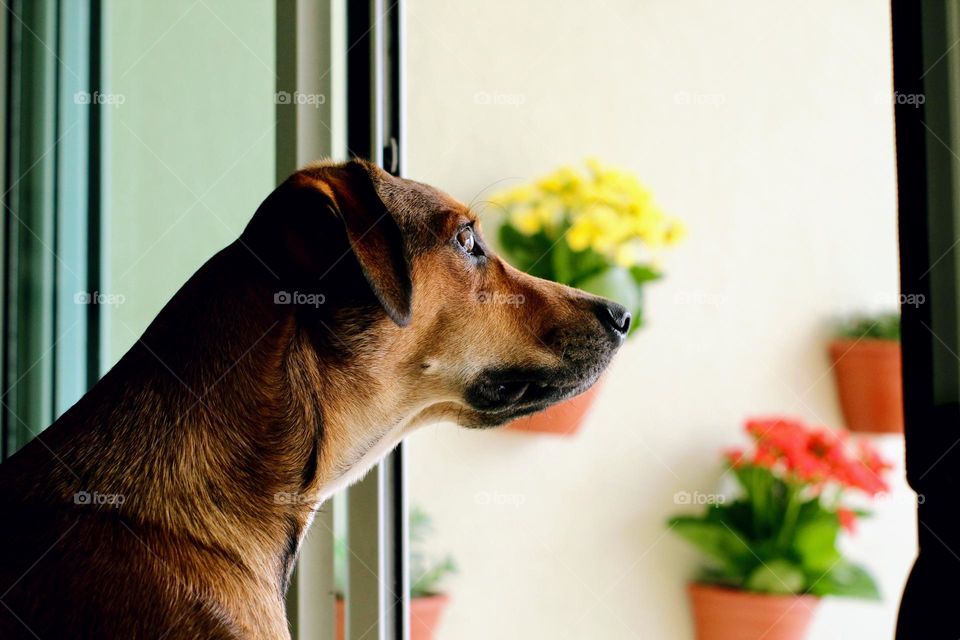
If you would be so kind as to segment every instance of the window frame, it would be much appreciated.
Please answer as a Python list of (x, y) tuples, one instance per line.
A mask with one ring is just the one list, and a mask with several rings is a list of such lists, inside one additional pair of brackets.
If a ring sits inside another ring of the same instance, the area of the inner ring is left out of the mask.
[(960, 265), (960, 158), (955, 150), (960, 150), (960, 49), (960, 4), (954, 0), (923, 2), (893, 0), (891, 6), (894, 58), (894, 81), (902, 299), (921, 303), (901, 304), (904, 402), (907, 480), (917, 493), (918, 555), (903, 594), (897, 628), (897, 638), (914, 638), (921, 628), (927, 636), (954, 637), (960, 634), (960, 622), (954, 613), (953, 592), (942, 587), (954, 578), (960, 558), (960, 527), (955, 516), (955, 492), (960, 486), (960, 383), (960, 323), (957, 306)]
[(69, 408), (99, 378), (99, 307), (84, 301), (99, 290), (99, 220), (96, 201), (99, 195), (98, 110), (79, 97), (97, 85), (100, 54), (98, 0), (82, 3), (59, 0), (13, 0), (2, 8), (2, 41), (7, 54), (3, 68), (2, 114), (4, 123), (2, 268), (3, 276), (2, 364), (0, 409), (0, 460), (9, 457)]

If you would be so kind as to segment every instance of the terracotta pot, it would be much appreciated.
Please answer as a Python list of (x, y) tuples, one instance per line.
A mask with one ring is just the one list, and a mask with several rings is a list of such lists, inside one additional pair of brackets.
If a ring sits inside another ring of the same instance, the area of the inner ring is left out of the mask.
[[(439, 624), (440, 618), (449, 601), (449, 596), (442, 594), (412, 598), (410, 604), (410, 640), (433, 640), (435, 631)], [(344, 601), (338, 597), (335, 603), (335, 639), (344, 640), (345, 634), (345, 610)]]
[(707, 585), (693, 583), (687, 587), (693, 611), (697, 640), (802, 640), (806, 634), (819, 600), (816, 596), (784, 596), (754, 593)]
[(539, 413), (517, 419), (506, 426), (509, 430), (564, 436), (571, 436), (578, 432), (588, 411), (593, 404), (602, 382), (601, 380), (579, 395), (557, 404)]
[(449, 596), (442, 594), (412, 598), (410, 608), (410, 640), (432, 640), (442, 614), (449, 602)]
[(855, 340), (837, 340), (830, 343), (829, 351), (838, 390), (841, 407), (846, 425), (851, 431), (864, 432), (895, 433), (903, 431), (903, 405), (900, 343), (895, 341), (872, 339)]
[(335, 601), (335, 640), (345, 640), (345, 614), (346, 616), (344, 600), (339, 597)]

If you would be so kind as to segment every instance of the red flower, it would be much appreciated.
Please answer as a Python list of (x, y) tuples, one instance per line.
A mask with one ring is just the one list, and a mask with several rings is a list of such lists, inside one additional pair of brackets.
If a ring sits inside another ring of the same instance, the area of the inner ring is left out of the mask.
[(767, 468), (772, 470), (777, 464), (779, 460), (775, 450), (761, 441), (757, 446), (752, 459), (752, 464), (756, 466)]
[[(868, 442), (862, 440), (854, 450), (848, 441), (846, 432), (829, 429), (825, 427), (812, 428), (797, 420), (783, 417), (751, 418), (746, 423), (746, 430), (752, 437), (755, 443), (755, 450), (751, 458), (751, 463), (805, 483), (817, 491), (825, 483), (834, 482), (845, 488), (857, 489), (871, 495), (887, 491), (888, 487), (881, 474), (891, 467)], [(736, 460), (727, 456), (735, 465), (743, 462), (745, 454), (739, 451)]]
[(841, 507), (837, 509), (836, 514), (841, 526), (849, 533), (855, 533), (857, 520), (857, 516), (856, 513), (849, 509)]
[(739, 447), (736, 447), (725, 450), (724, 456), (732, 468), (738, 468), (746, 463), (746, 459), (744, 449)]

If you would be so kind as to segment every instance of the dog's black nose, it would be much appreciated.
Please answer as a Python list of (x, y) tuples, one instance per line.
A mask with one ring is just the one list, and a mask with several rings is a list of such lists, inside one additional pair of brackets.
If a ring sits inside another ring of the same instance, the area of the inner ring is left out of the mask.
[(595, 311), (602, 324), (621, 338), (625, 337), (629, 329), (631, 321), (631, 314), (624, 306), (610, 301), (603, 301), (596, 306)]

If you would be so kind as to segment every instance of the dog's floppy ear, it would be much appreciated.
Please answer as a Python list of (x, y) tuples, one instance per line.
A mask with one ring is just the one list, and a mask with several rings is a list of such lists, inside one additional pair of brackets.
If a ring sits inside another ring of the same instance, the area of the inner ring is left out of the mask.
[(343, 224), (350, 247), (366, 280), (389, 317), (398, 325), (405, 326), (411, 321), (412, 285), (409, 263), (400, 227), (377, 193), (376, 185), (380, 180), (382, 170), (371, 164), (356, 160), (338, 166), (322, 167), (315, 170), (306, 170), (302, 175), (315, 182), (312, 186), (322, 192), (329, 204), (331, 211)]
[[(340, 164), (317, 164), (296, 172), (263, 202), (244, 232), (241, 242), (272, 275), (294, 286), (315, 288), (329, 298), (352, 299), (357, 293), (354, 277), (365, 279), (373, 295), (391, 319), (400, 326), (406, 326), (411, 320), (412, 290), (409, 260), (399, 222), (377, 192), (389, 182), (400, 182), (374, 165), (360, 159)], [(346, 259), (351, 252), (356, 260)]]

